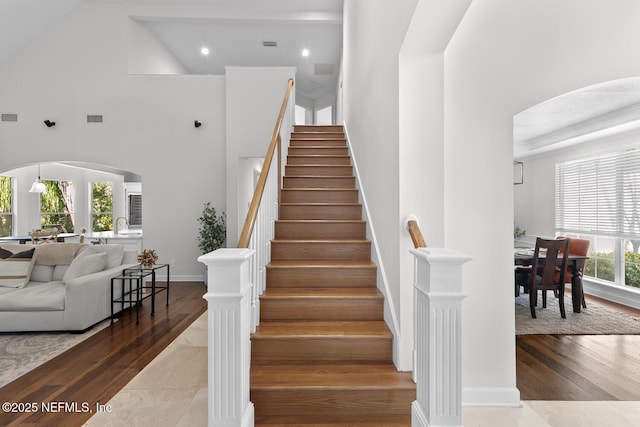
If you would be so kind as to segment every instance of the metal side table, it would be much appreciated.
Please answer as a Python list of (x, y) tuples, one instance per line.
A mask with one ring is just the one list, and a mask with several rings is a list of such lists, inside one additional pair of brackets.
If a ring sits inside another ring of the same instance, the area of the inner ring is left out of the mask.
[[(136, 312), (136, 324), (139, 324), (139, 306), (141, 306), (144, 299), (151, 298), (152, 308), (151, 315), (155, 315), (155, 295), (160, 292), (166, 291), (166, 306), (169, 306), (169, 294), (170, 272), (169, 264), (156, 264), (149, 267), (140, 265), (122, 270), (121, 275), (111, 278), (111, 324), (114, 320), (113, 303), (120, 303), (123, 311), (127, 303), (129, 308), (135, 304)], [(156, 280), (156, 272), (163, 268), (167, 269), (166, 284), (162, 286), (157, 285)], [(114, 297), (114, 287), (118, 281), (121, 285), (121, 295), (118, 299)], [(150, 277), (151, 279), (151, 285), (146, 285), (145, 280)]]

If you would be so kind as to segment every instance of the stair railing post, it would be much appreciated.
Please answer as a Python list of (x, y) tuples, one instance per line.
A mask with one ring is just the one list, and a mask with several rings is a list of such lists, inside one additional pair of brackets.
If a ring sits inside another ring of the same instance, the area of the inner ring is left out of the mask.
[(249, 427), (254, 425), (254, 408), (250, 398), (250, 356), (251, 290), (253, 286), (250, 275), (251, 263), (255, 253), (254, 249), (224, 248), (199, 256), (198, 261), (208, 266), (208, 290), (204, 297), (208, 303), (208, 426), (222, 426)]
[(412, 405), (412, 426), (462, 426), (461, 335), (461, 303), (465, 296), (462, 292), (462, 265), (472, 258), (457, 251), (439, 248), (419, 248), (411, 251), (415, 258), (415, 276), (414, 280), (415, 308), (414, 316), (415, 338), (415, 369), (414, 376), (416, 380), (417, 398)]

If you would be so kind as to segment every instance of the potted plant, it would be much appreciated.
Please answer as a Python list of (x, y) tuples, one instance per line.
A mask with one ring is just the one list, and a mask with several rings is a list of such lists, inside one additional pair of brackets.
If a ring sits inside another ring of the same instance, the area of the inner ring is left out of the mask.
[[(206, 202), (204, 206), (202, 214), (198, 219), (200, 226), (198, 232), (198, 245), (203, 254), (211, 252), (223, 246), (226, 240), (226, 216), (224, 212), (219, 215), (217, 215), (215, 208), (211, 206), (210, 202)], [(208, 274), (205, 270), (205, 285), (207, 282), (207, 278)]]
[(213, 251), (223, 246), (226, 240), (226, 217), (224, 212), (218, 216), (214, 207), (211, 206), (210, 202), (206, 202), (202, 214), (198, 219), (200, 226), (198, 233), (198, 239), (199, 247), (203, 254)]

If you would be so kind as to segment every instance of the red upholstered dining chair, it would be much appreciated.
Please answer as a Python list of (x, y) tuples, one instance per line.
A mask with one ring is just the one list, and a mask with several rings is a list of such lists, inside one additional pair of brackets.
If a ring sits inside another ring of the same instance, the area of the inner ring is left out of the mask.
[(562, 318), (566, 318), (564, 303), (564, 295), (565, 277), (567, 273), (568, 257), (569, 252), (568, 248), (571, 238), (550, 240), (537, 238), (532, 265), (532, 273), (530, 278), (529, 291), (530, 308), (532, 317), (536, 319), (536, 309), (538, 290), (542, 291), (543, 304), (546, 308), (546, 291), (551, 290), (558, 294), (560, 311)]
[[(568, 248), (569, 254), (584, 256), (588, 256), (590, 245), (590, 239), (570, 238)], [(582, 281), (586, 260), (576, 260), (577, 276), (581, 282)], [(565, 277), (565, 283), (572, 283), (574, 273), (571, 263), (568, 267), (567, 273)], [(582, 307), (586, 309), (586, 301), (584, 295), (584, 290), (582, 290), (581, 300)], [(558, 236), (557, 239), (565, 239), (565, 236)]]

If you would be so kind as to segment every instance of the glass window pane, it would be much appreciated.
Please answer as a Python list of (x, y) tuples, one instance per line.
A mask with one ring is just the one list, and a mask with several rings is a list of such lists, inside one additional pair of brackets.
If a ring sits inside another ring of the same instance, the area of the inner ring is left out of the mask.
[(640, 288), (640, 240), (633, 239), (625, 241), (625, 262), (624, 266), (625, 276), (625, 285)]
[(105, 231), (111, 231), (113, 227), (113, 214), (94, 214), (93, 217), (92, 229), (96, 232)]
[(591, 238), (589, 257), (586, 263), (584, 272), (585, 276), (593, 277), (606, 281), (615, 282), (615, 250), (617, 238), (598, 237)]
[(12, 225), (12, 191), (11, 178), (7, 176), (0, 176), (0, 237), (5, 237), (13, 234)]
[(0, 237), (4, 237), (11, 236), (12, 234), (12, 215), (10, 214), (0, 214)]
[(62, 226), (64, 231), (69, 232), (74, 232), (74, 215), (75, 211), (74, 207), (75, 199), (75, 183), (71, 181), (42, 180), (48, 192), (40, 194), (41, 228), (46, 229)]
[(111, 231), (113, 228), (113, 184), (110, 182), (92, 182), (91, 187), (92, 231), (96, 232), (105, 231)]

